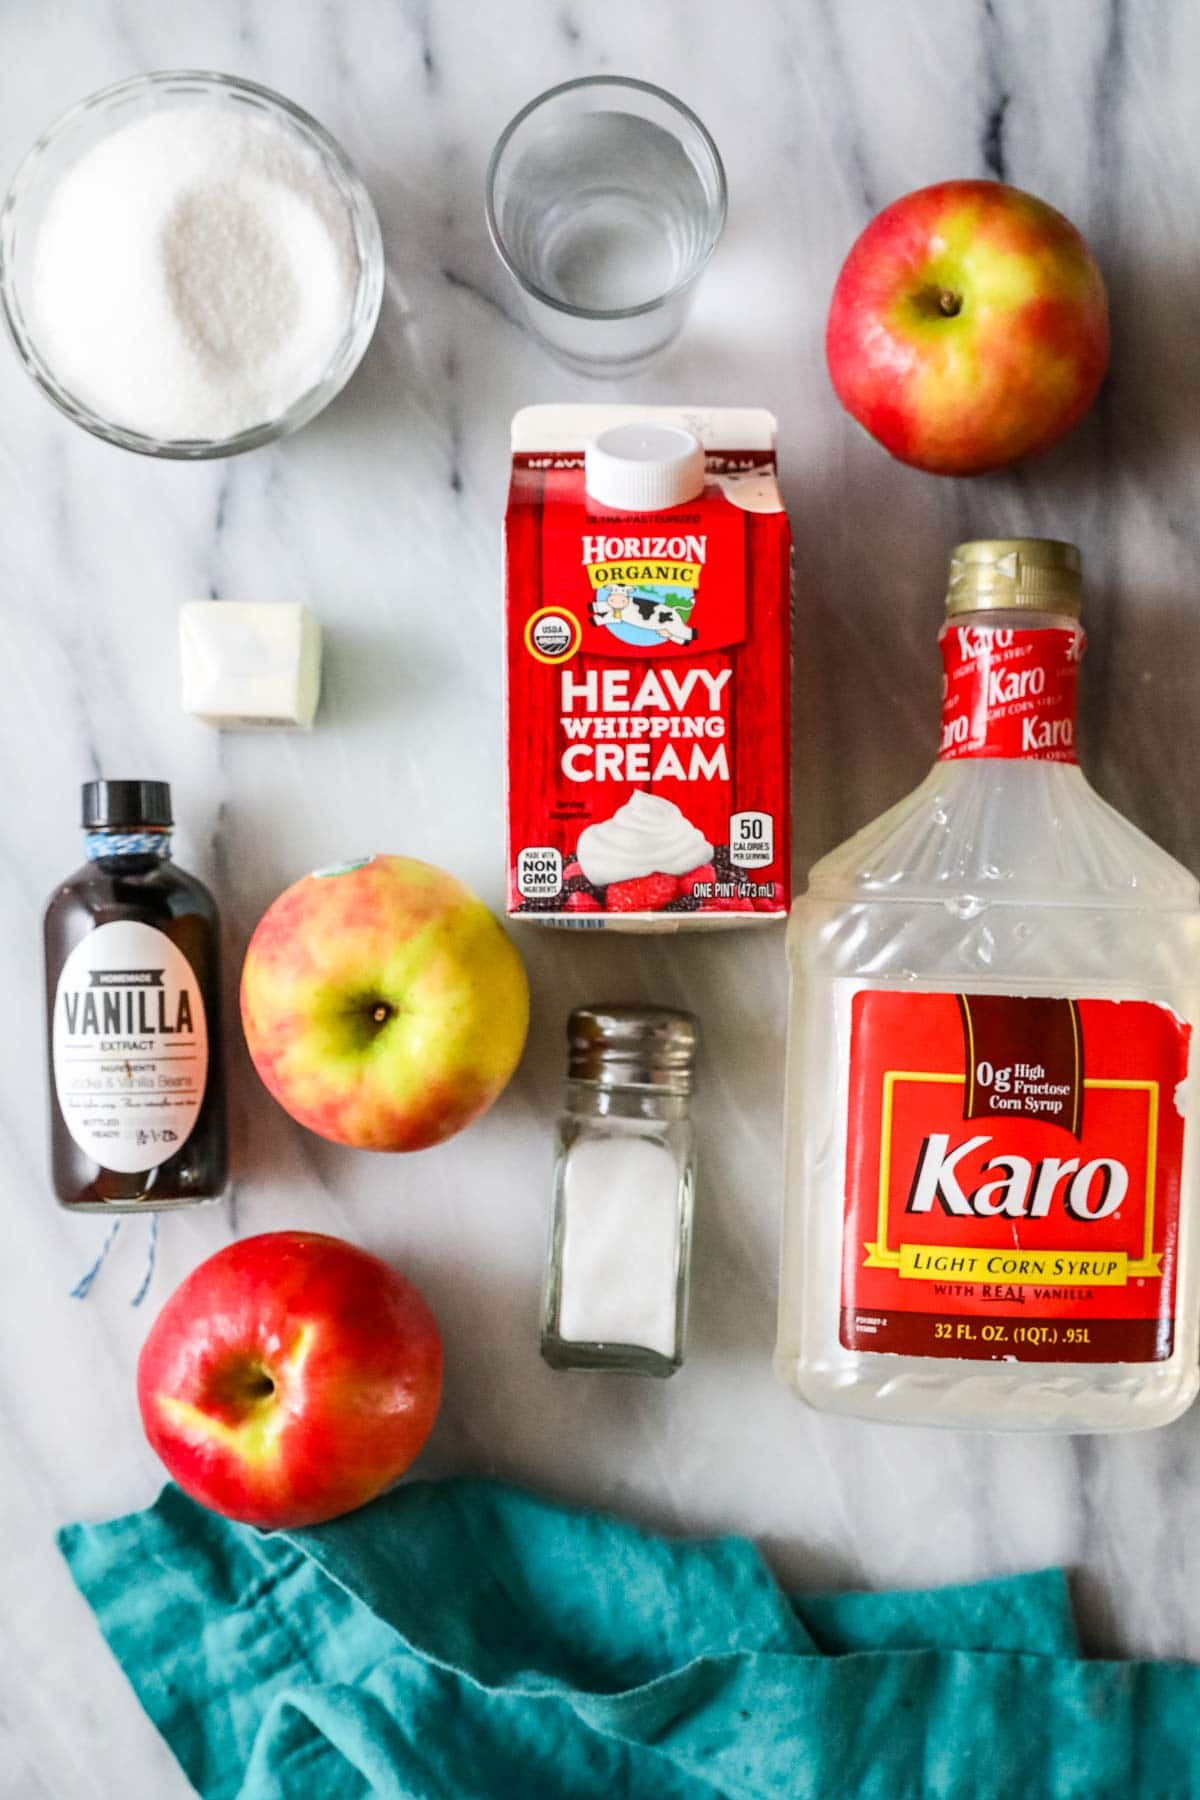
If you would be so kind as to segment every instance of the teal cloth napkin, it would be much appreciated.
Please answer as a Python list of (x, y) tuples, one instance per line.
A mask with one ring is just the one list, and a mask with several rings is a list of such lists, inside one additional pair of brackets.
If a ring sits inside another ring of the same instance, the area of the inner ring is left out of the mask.
[(786, 1598), (752, 1544), (742, 1540), (670, 1541), (611, 1518), (571, 1511), (497, 1482), (462, 1479), (406, 1485), (358, 1513), (315, 1530), (265, 1535), (213, 1516), (169, 1486), (150, 1509), (99, 1525), (69, 1525), (58, 1538), (71, 1571), (144, 1706), (204, 1800), (684, 1800), (1176, 1800), (1200, 1793), (1200, 1669), (1188, 1665), (1081, 1661), (1064, 1577), (1058, 1570), (936, 1591)]

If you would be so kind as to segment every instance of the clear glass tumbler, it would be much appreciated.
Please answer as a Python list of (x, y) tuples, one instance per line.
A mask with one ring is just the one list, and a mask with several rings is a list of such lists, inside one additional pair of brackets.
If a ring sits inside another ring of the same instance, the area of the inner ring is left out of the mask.
[(592, 76), (556, 86), (531, 102), (510, 122), (496, 145), (487, 171), (486, 214), (495, 248), (522, 291), (534, 331), (559, 359), (579, 372), (600, 376), (625, 374), (644, 364), (677, 337), (698, 279), (719, 241), (728, 207), (724, 168), (712, 137), (693, 112), (663, 89), (631, 78)]

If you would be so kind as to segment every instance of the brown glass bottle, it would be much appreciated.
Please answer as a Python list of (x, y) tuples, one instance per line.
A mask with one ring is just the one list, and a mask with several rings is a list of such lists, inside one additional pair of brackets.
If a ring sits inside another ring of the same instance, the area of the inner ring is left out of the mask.
[(171, 863), (171, 801), (167, 783), (95, 780), (83, 788), (83, 822), (88, 861), (51, 896), (44, 923), (52, 1181), (59, 1202), (72, 1209), (114, 1212), (167, 1210), (219, 1198), (226, 1188), (227, 1166), (219, 1002), (219, 928), (215, 903), (203, 884)]

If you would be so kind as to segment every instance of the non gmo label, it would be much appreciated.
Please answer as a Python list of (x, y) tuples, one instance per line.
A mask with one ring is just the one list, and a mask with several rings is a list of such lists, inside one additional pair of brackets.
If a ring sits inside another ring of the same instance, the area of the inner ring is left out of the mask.
[(526, 899), (555, 897), (562, 886), (563, 860), (559, 851), (550, 847), (532, 847), (520, 851), (517, 864), (517, 883), (520, 894)]
[(848, 1349), (922, 1356), (1056, 1362), (1146, 1362), (1171, 1355), (1184, 1124), (1181, 1108), (1191, 1029), (1167, 1007), (1147, 1002), (997, 995), (913, 993), (861, 991), (852, 1000), (841, 1341)]
[(206, 1090), (208, 1059), (207, 1025), (202, 993), (190, 964), (180, 950), (160, 931), (142, 922), (120, 921), (98, 927), (75, 948), (63, 967), (56, 992), (52, 1039), (53, 1072), (57, 1101), (74, 1143), (102, 1167), (121, 1173), (136, 1173), (156, 1168), (178, 1152), (193, 1130)]

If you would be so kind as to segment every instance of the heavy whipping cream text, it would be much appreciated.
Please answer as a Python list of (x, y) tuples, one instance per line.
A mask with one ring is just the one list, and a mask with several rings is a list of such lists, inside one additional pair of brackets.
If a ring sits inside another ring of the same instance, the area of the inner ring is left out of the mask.
[(774, 423), (766, 413), (735, 411), (681, 415), (669, 409), (645, 409), (636, 419), (662, 417), (703, 437), (705, 454), (722, 479), (706, 479), (697, 450), (698, 487), (673, 504), (625, 517), (586, 492), (583, 445), (609, 425), (629, 422), (630, 408), (530, 408), (514, 421), (514, 466), (506, 524), (510, 913), (578, 924), (620, 924), (654, 917), (665, 928), (713, 922), (759, 922), (786, 914), (789, 896), (790, 533), (774, 481)]
[(626, 782), (728, 780), (730, 772), (727, 742), (728, 723), (723, 698), (734, 673), (730, 668), (716, 673), (694, 668), (678, 675), (669, 669), (641, 674), (630, 668), (590, 670), (579, 678), (564, 670), (561, 678), (562, 730), (566, 741), (562, 756), (562, 771), (570, 781), (615, 780)]

